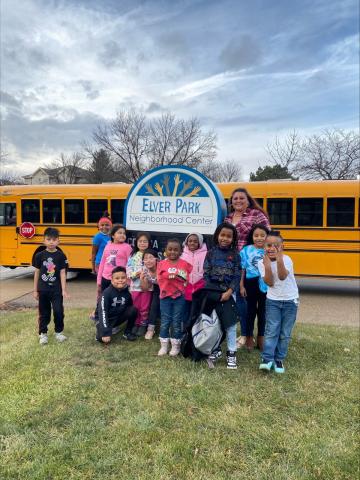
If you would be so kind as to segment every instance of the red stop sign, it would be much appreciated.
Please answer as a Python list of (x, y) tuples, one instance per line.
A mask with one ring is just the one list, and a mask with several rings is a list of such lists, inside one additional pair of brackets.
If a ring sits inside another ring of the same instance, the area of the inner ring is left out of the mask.
[(32, 238), (35, 234), (35, 226), (30, 222), (25, 222), (20, 225), (19, 230), (20, 235), (25, 238)]

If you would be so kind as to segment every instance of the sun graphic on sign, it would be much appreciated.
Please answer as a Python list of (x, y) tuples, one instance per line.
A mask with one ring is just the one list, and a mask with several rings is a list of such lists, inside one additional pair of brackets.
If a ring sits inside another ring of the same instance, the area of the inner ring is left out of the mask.
[(189, 177), (181, 176), (181, 174), (175, 174), (171, 180), (170, 175), (166, 174), (161, 177), (156, 177), (154, 184), (148, 183), (145, 184), (145, 190), (148, 195), (155, 196), (182, 197), (194, 197), (198, 196), (201, 191), (202, 187), (194, 184), (194, 180)]

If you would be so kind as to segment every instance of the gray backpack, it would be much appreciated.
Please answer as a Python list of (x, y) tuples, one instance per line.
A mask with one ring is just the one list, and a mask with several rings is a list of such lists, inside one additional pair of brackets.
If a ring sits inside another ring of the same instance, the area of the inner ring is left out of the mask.
[(192, 335), (193, 343), (196, 349), (205, 355), (210, 355), (214, 349), (216, 349), (220, 344), (222, 337), (223, 333), (221, 327), (220, 321), (217, 315), (215, 310), (213, 310), (210, 317), (203, 313), (200, 314), (194, 324), (191, 331)]

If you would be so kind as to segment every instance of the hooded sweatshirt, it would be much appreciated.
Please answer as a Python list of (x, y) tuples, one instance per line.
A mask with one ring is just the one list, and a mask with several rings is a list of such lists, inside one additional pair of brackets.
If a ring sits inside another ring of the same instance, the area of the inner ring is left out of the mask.
[[(207, 253), (207, 249), (206, 245), (203, 240), (203, 235), (196, 233), (192, 233), (187, 236), (183, 244), (184, 248), (181, 258), (191, 264), (193, 268), (189, 276), (189, 282), (185, 290), (185, 299), (191, 301), (192, 299), (192, 294), (199, 289), (204, 287), (205, 283), (203, 276), (203, 264)], [(193, 252), (188, 249), (187, 242), (190, 235), (197, 235), (199, 242), (199, 248)]]

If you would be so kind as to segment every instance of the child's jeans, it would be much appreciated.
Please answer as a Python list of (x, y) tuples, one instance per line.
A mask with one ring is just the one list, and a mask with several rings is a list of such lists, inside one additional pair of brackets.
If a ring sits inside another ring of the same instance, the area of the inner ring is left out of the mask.
[(262, 357), (265, 362), (284, 360), (286, 357), (291, 336), (291, 333), (296, 320), (298, 305), (298, 299), (292, 300), (278, 300), (266, 299), (266, 318), (265, 333), (264, 348), (262, 353)]
[(184, 296), (180, 296), (176, 298), (167, 297), (160, 299), (161, 322), (159, 338), (166, 338), (181, 339), (183, 335), (182, 330), (183, 315), (184, 315), (185, 300)]
[(226, 331), (227, 350), (232, 352), (236, 352), (237, 351), (236, 338), (236, 330), (237, 324), (234, 324), (227, 328)]

